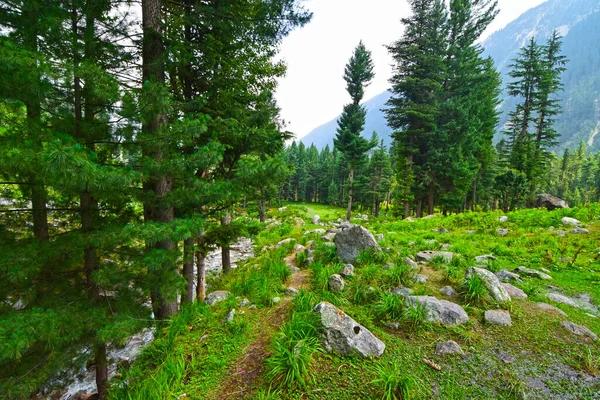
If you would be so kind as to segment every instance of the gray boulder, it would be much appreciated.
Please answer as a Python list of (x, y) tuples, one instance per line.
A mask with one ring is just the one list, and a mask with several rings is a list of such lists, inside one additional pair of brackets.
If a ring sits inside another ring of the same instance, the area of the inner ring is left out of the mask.
[(464, 355), (464, 353), (459, 345), (454, 341), (447, 341), (445, 342), (440, 342), (436, 345), (435, 354), (438, 355), (448, 355), (453, 354)]
[(598, 340), (598, 336), (588, 328), (584, 326), (580, 325), (568, 321), (564, 321), (562, 322), (561, 323), (561, 327), (562, 326), (573, 333), (574, 334), (580, 336), (588, 337), (595, 341)]
[(446, 263), (450, 263), (451, 262), (453, 257), (453, 253), (452, 252), (440, 251), (432, 251), (428, 250), (426, 251), (422, 251), (417, 253), (417, 260), (429, 262), (434, 258), (440, 257), (444, 259)]
[(296, 244), (294, 247), (294, 251), (299, 252), (305, 251), (306, 249), (306, 247), (301, 244)]
[(522, 290), (508, 283), (503, 283), (502, 285), (506, 291), (512, 299), (524, 299), (528, 298), (528, 295)]
[(378, 357), (382, 355), (385, 349), (385, 344), (371, 333), (368, 329), (359, 324), (340, 309), (327, 302), (318, 303), (312, 311), (320, 313), (320, 322), (324, 329), (323, 336), (323, 344), (327, 351), (334, 352), (344, 355), (356, 354), (362, 357)]
[(538, 279), (547, 280), (552, 280), (551, 276), (543, 272), (521, 266), (513, 270), (515, 271), (522, 275), (525, 275), (538, 278)]
[(517, 274), (506, 270), (502, 270), (498, 272), (497, 271), (496, 276), (502, 281), (511, 281), (522, 282), (521, 277)]
[(496, 231), (499, 236), (506, 236), (509, 232), (509, 230), (505, 228), (498, 228)]
[(328, 232), (323, 236), (320, 238), (325, 241), (331, 241), (335, 239), (336, 233), (334, 232)]
[(349, 263), (353, 262), (363, 250), (368, 250), (381, 251), (380, 247), (377, 243), (372, 233), (365, 228), (358, 225), (343, 229), (340, 233), (335, 235), (335, 245), (337, 248), (337, 254), (344, 262)]
[(484, 315), (484, 320), (489, 323), (497, 325), (508, 326), (512, 326), (512, 322), (511, 317), (509, 312), (505, 310), (487, 310)]
[(244, 308), (250, 306), (251, 304), (251, 303), (248, 299), (244, 298), (241, 302), (239, 306), (240, 308)]
[(393, 290), (393, 293), (397, 295), (405, 297), (408, 296), (412, 295), (413, 291), (412, 289), (401, 286)]
[(440, 289), (440, 293), (441, 293), (448, 297), (454, 297), (458, 294), (454, 288), (450, 286), (445, 286)]
[(338, 293), (342, 292), (345, 286), (345, 282), (342, 277), (338, 274), (334, 274), (329, 277), (328, 283), (328, 287), (329, 291), (333, 292)]
[(536, 206), (539, 208), (545, 208), (551, 210), (562, 208), (569, 208), (567, 202), (557, 197), (546, 194), (537, 194), (537, 201)]
[(556, 234), (559, 236), (564, 237), (566, 233), (564, 232), (566, 231), (560, 230), (556, 230)]
[(424, 307), (427, 311), (426, 321), (430, 322), (439, 323), (446, 325), (460, 325), (468, 322), (469, 318), (465, 311), (460, 305), (444, 300), (440, 300), (432, 296), (407, 296), (407, 302), (413, 306), (419, 306)]
[(574, 218), (568, 217), (563, 217), (561, 220), (562, 224), (565, 225), (577, 226), (581, 224), (582, 223), (578, 220)]
[(564, 311), (552, 305), (546, 303), (540, 302), (536, 303), (536, 305), (541, 310), (549, 312), (558, 314), (566, 317), (567, 315)]
[(475, 274), (482, 280), (489, 292), (493, 299), (499, 303), (503, 303), (510, 302), (511, 298), (502, 285), (502, 284), (496, 275), (489, 271), (481, 268), (476, 267), (472, 267), (467, 270), (465, 278), (468, 280)]
[(557, 293), (548, 293), (547, 296), (548, 299), (557, 303), (564, 304), (568, 305), (572, 307), (578, 308), (578, 304), (572, 299), (571, 298), (561, 294)]
[(487, 265), (490, 260), (494, 260), (498, 259), (494, 256), (490, 254), (485, 254), (487, 255), (476, 256), (475, 259), (475, 263), (478, 265)]
[(377, 234), (374, 236), (377, 241), (381, 241), (380, 242), (385, 240), (385, 238), (383, 234)]
[(232, 322), (234, 318), (235, 314), (235, 309), (233, 309), (228, 312), (223, 321), (223, 323), (225, 323)]
[(286, 287), (285, 290), (285, 294), (288, 296), (292, 297), (298, 294), (298, 289), (291, 287)]
[(584, 228), (577, 227), (577, 228), (571, 230), (569, 233), (574, 234), (588, 234), (589, 232), (590, 231)]
[(404, 259), (404, 263), (412, 269), (415, 269), (419, 268), (418, 264), (414, 260), (409, 257), (405, 257)]
[(326, 233), (326, 231), (325, 229), (317, 228), (318, 229), (310, 230), (306, 231), (304, 235), (306, 236), (307, 235), (314, 234), (318, 235), (322, 235)]
[(205, 303), (211, 306), (219, 302), (226, 300), (231, 293), (227, 291), (221, 291), (216, 291), (211, 293), (207, 295), (205, 299)]
[(343, 277), (349, 277), (354, 275), (354, 266), (351, 264), (346, 264), (340, 272), (339, 274)]
[(508, 221), (508, 216), (502, 216), (498, 218), (498, 220), (500, 223), (504, 223)]
[(416, 276), (415, 274), (415, 283), (426, 283), (428, 281), (428, 277), (425, 275), (421, 274), (417, 274)]
[(316, 225), (318, 225), (320, 222), (320, 216), (318, 215), (316, 215), (312, 217), (312, 223)]
[(293, 238), (287, 238), (282, 240), (275, 245), (275, 248), (279, 248), (290, 243), (295, 242), (295, 239)]

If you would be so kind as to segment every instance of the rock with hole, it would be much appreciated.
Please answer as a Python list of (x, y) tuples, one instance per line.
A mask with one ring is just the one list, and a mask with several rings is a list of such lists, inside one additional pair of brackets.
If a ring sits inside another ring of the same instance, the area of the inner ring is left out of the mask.
[(376, 337), (366, 328), (358, 323), (333, 304), (326, 302), (318, 303), (312, 311), (320, 314), (320, 321), (323, 328), (323, 343), (326, 350), (330, 352), (334, 352), (344, 356), (353, 354), (363, 357), (378, 357), (382, 355), (386, 347), (384, 343)]

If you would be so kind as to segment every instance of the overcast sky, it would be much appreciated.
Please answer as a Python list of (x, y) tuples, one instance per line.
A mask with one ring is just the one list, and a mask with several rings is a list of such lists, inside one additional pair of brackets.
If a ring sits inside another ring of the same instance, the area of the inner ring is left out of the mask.
[[(391, 74), (391, 59), (384, 46), (397, 40), (402, 33), (401, 18), (410, 14), (407, 0), (308, 0), (303, 4), (313, 12), (313, 19), (307, 26), (291, 33), (281, 44), (281, 56), (288, 64), (287, 74), (280, 82), (276, 95), (278, 103), (282, 110), (282, 117), (287, 123), (287, 129), (296, 134), (299, 139), (318, 126), (335, 118), (349, 100), (342, 77), (345, 65), (351, 55), (354, 48), (361, 39), (372, 53), (375, 66), (375, 79), (367, 89), (365, 95), (366, 100), (388, 89), (388, 80)], [(502, 28), (528, 9), (544, 2), (546, 0), (499, 0), (500, 13), (484, 35), (486, 36)]]

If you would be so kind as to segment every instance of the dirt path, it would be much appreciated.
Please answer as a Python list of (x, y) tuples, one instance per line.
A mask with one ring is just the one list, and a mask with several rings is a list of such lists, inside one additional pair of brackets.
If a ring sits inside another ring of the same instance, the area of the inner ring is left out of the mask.
[[(271, 309), (267, 316), (261, 323), (264, 328), (264, 330), (256, 340), (248, 345), (243, 354), (233, 365), (229, 372), (228, 376), (221, 384), (221, 390), (214, 398), (219, 400), (232, 399), (238, 399), (249, 395), (255, 387), (264, 371), (264, 360), (269, 357), (269, 346), (274, 335), (278, 332), (281, 325), (288, 319), (291, 312), (291, 297), (284, 297), (280, 303), (275, 307)], [(309, 283), (309, 272), (305, 270), (300, 270), (292, 274), (288, 282), (287, 286), (298, 290), (306, 287)], [(290, 266), (294, 266), (295, 251), (289, 256), (285, 258), (286, 265)]]

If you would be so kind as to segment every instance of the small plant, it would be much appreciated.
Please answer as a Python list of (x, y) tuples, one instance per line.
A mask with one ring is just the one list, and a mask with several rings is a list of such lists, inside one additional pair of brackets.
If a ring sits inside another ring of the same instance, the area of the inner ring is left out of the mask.
[(404, 305), (404, 301), (403, 297), (389, 292), (381, 293), (379, 301), (375, 304), (374, 309), (375, 313), (382, 319), (395, 320), (399, 320), (402, 318)]
[(297, 265), (301, 268), (302, 268), (306, 267), (307, 263), (307, 257), (308, 259), (306, 252), (302, 251), (298, 252), (297, 252), (295, 256), (295, 261)]
[(488, 301), (488, 291), (484, 283), (480, 277), (476, 274), (472, 274), (464, 283), (465, 297), (468, 303), (479, 305), (485, 305)]
[(591, 348), (588, 347), (586, 352), (580, 357), (581, 365), (580, 363), (580, 368), (587, 373), (595, 377), (600, 374), (600, 356), (593, 354)]
[(274, 392), (270, 386), (268, 390), (263, 389), (258, 392), (254, 395), (254, 399), (257, 400), (277, 400), (281, 399), (282, 394), (281, 390), (275, 390)]
[(369, 249), (360, 252), (358, 257), (356, 259), (356, 264), (360, 266), (364, 266), (376, 264), (381, 264), (385, 263), (388, 258), (388, 254), (384, 252), (380, 251), (376, 251)]
[(527, 386), (524, 381), (517, 376), (512, 372), (508, 371), (505, 375), (506, 389), (510, 397), (517, 399), (524, 400), (528, 398), (526, 392)]
[(311, 376), (313, 371), (314, 355), (323, 351), (314, 319), (318, 315), (310, 313), (293, 313), (291, 321), (283, 325), (279, 333), (274, 337), (272, 356), (266, 360), (267, 368), (267, 378), (278, 382), (282, 387), (290, 388), (296, 385), (304, 388), (311, 380)]
[(405, 322), (409, 324), (412, 329), (416, 329), (426, 324), (427, 322), (428, 311), (425, 304), (421, 304), (415, 301), (414, 303), (407, 301), (403, 309), (401, 319)]
[(407, 286), (411, 286), (414, 282), (415, 277), (416, 273), (411, 267), (402, 262), (394, 265), (391, 269), (387, 270), (384, 275), (386, 282), (394, 286), (398, 286), (400, 285)]
[(361, 304), (367, 304), (373, 302), (377, 297), (377, 291), (370, 287), (363, 284), (358, 284), (351, 287), (351, 299), (352, 303), (360, 305)]
[(304, 290), (302, 289), (294, 296), (293, 300), (294, 310), (298, 312), (309, 312), (313, 309), (317, 302), (317, 299), (313, 292)]
[(532, 282), (528, 282), (522, 285), (522, 289), (528, 296), (528, 297), (532, 298), (540, 296), (543, 293), (544, 289), (537, 283)]
[(430, 260), (430, 264), (433, 268), (438, 269), (442, 267), (448, 263), (448, 261), (446, 257), (442, 255), (436, 255)]
[(376, 385), (381, 392), (381, 400), (406, 400), (410, 399), (411, 389), (414, 383), (412, 378), (403, 374), (398, 364), (390, 363), (380, 363), (375, 366), (373, 373), (378, 377), (370, 383)]

